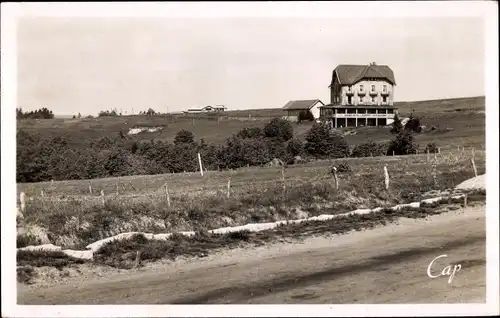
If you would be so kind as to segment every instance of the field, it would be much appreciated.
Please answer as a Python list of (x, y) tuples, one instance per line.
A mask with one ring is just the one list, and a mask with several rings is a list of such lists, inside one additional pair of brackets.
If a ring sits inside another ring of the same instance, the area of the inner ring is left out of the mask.
[[(94, 264), (129, 269), (134, 267), (135, 252), (141, 250), (145, 263), (184, 255), (206, 256), (208, 251), (237, 247), (247, 244), (270, 244), (278, 240), (330, 233), (345, 233), (395, 221), (399, 217), (420, 218), (435, 214), (436, 206), (402, 210), (397, 215), (384, 210), (364, 217), (355, 216), (324, 222), (313, 222), (298, 226), (288, 224), (275, 230), (254, 234), (241, 232), (219, 236), (207, 234), (207, 230), (238, 225), (296, 219), (327, 214), (339, 214), (359, 209), (385, 208), (400, 204), (418, 201), (432, 194), (437, 195), (474, 176), (472, 157), (479, 175), (485, 173), (484, 126), (484, 97), (450, 100), (398, 104), (403, 118), (412, 111), (428, 129), (415, 137), (420, 149), (417, 155), (350, 158), (319, 160), (287, 166), (250, 167), (224, 171), (207, 171), (202, 175), (198, 172), (152, 175), (139, 175), (87, 180), (74, 180), (17, 184), (18, 193), (23, 192), (26, 197), (25, 209), (18, 221), (18, 247), (51, 243), (66, 249), (84, 250), (90, 243), (125, 232), (173, 233), (194, 230), (197, 234), (192, 239), (176, 235), (168, 242), (149, 242), (139, 237), (121, 243), (111, 244), (94, 256)], [(111, 134), (126, 133), (130, 127), (146, 127), (165, 126), (162, 131), (131, 136), (136, 140), (156, 138), (171, 141), (179, 129), (188, 129), (207, 142), (221, 142), (230, 135), (246, 127), (262, 127), (273, 117), (280, 115), (281, 110), (268, 109), (259, 113), (240, 111), (228, 112), (223, 119), (205, 115), (187, 116), (130, 116), (87, 119), (21, 120), (18, 127), (44, 135), (68, 137), (73, 147), (81, 147), (84, 139), (95, 139)], [(59, 252), (18, 252), (18, 279), (29, 281), (34, 274), (34, 268), (79, 266), (83, 261), (70, 258)], [(343, 130), (350, 146), (372, 140), (379, 142), (393, 140), (389, 127), (367, 127)], [(303, 140), (311, 124), (294, 125), (294, 136)], [(440, 149), (439, 154), (423, 154), (423, 149), (428, 142), (435, 142)], [(471, 194), (470, 201), (484, 201), (484, 193)], [(339, 167), (337, 184), (331, 172), (331, 166)], [(387, 190), (384, 178), (384, 166), (388, 170), (390, 181)], [(439, 204), (453, 203), (451, 199)]]
[[(328, 213), (335, 214), (362, 208), (384, 207), (419, 200), (428, 191), (449, 189), (474, 175), (470, 158), (474, 156), (478, 174), (485, 173), (484, 151), (465, 149), (458, 152), (445, 151), (435, 156), (421, 155), (351, 159), (343, 159), (332, 161), (321, 161), (287, 167), (249, 168), (223, 172), (206, 172), (203, 177), (198, 173), (190, 173), (98, 179), (92, 181), (92, 195), (89, 189), (90, 181), (70, 181), (27, 184), (18, 184), (18, 191), (24, 191), (28, 199), (24, 216), (25, 227), (37, 225), (39, 237), (66, 248), (81, 248), (92, 242), (127, 231), (143, 231), (157, 233), (195, 230), (206, 230), (220, 227), (301, 218)], [(337, 190), (329, 168), (340, 163), (352, 169), (338, 174), (339, 185)], [(383, 166), (388, 168), (391, 186), (385, 191)], [(166, 184), (168, 188), (168, 200), (166, 190)], [(228, 196), (228, 181), (230, 185)]]
[[(220, 143), (230, 136), (247, 127), (263, 127), (272, 117), (282, 117), (285, 113), (279, 108), (274, 109), (227, 111), (219, 119), (215, 114), (208, 115), (202, 114), (186, 115), (131, 116), (70, 119), (36, 120), (25, 119), (18, 121), (18, 129), (39, 133), (45, 136), (65, 136), (73, 147), (83, 147), (84, 141), (99, 138), (105, 136), (118, 136), (120, 132), (126, 134), (132, 127), (146, 127), (163, 126), (162, 130), (155, 132), (144, 132), (130, 137), (134, 140), (149, 140), (154, 139), (172, 141), (175, 135), (179, 130), (184, 129), (193, 132), (198, 140), (202, 138), (209, 143)], [(402, 117), (407, 117), (412, 112), (421, 119), (421, 123), (429, 129), (434, 125), (437, 129), (433, 131), (427, 131), (417, 136), (416, 141), (424, 147), (427, 142), (436, 142), (439, 147), (446, 148), (456, 146), (480, 148), (484, 144), (485, 136), (485, 97), (472, 97), (466, 98), (396, 103)], [(388, 128), (366, 128), (354, 129), (356, 133), (345, 135), (349, 145), (355, 145), (370, 139), (377, 141), (387, 141), (392, 139)], [(310, 128), (311, 124), (301, 124), (294, 127), (294, 133), (297, 138), (304, 139), (307, 132)]]

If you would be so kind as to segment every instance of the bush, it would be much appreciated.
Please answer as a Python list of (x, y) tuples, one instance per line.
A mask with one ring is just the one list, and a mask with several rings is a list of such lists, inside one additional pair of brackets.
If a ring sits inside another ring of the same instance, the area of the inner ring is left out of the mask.
[(264, 129), (264, 133), (265, 137), (270, 138), (275, 138), (279, 139), (283, 141), (289, 141), (293, 136), (293, 128), (290, 122), (284, 119), (278, 118), (274, 118), (266, 125)]
[(309, 154), (317, 158), (336, 158), (347, 157), (350, 151), (347, 142), (341, 134), (331, 131), (326, 125), (315, 123), (306, 136), (306, 142), (303, 149)]
[(414, 118), (411, 114), (410, 117), (408, 121), (405, 126), (405, 129), (408, 130), (412, 132), (420, 133), (422, 129), (421, 127), (420, 120), (419, 118)]
[(297, 139), (292, 139), (288, 142), (287, 147), (287, 151), (290, 156), (294, 157), (302, 154), (303, 150), (303, 146), (301, 141)]
[(182, 129), (176, 135), (174, 139), (174, 144), (179, 144), (183, 143), (190, 144), (194, 144), (195, 141), (194, 140), (195, 137), (193, 133), (189, 131)]
[(412, 134), (406, 130), (402, 130), (396, 137), (389, 145), (387, 151), (387, 155), (392, 155), (393, 153), (396, 155), (402, 155), (415, 154), (418, 148), (414, 141)]
[(299, 112), (298, 118), (298, 122), (307, 121), (314, 121), (314, 116), (310, 110), (303, 110)]
[(434, 143), (429, 143), (426, 145), (425, 152), (428, 153), (426, 152), (431, 153), (438, 153), (438, 148), (436, 144)]
[(243, 130), (239, 131), (237, 135), (236, 136), (242, 139), (252, 139), (259, 138), (263, 136), (262, 131), (260, 128), (256, 127), (251, 127), (253, 128), (244, 128)]
[(386, 154), (387, 146), (383, 144), (378, 144), (371, 140), (366, 143), (361, 144), (354, 147), (351, 154), (352, 157), (370, 157), (383, 156)]

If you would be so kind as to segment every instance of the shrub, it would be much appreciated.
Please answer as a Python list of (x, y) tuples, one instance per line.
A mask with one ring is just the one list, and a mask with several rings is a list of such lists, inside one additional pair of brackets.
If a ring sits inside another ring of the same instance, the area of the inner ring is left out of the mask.
[(410, 117), (408, 121), (405, 126), (405, 129), (410, 131), (413, 132), (420, 133), (422, 129), (421, 127), (420, 120), (421, 119), (413, 117), (413, 115), (410, 115)]
[(436, 144), (434, 143), (429, 143), (426, 145), (425, 152), (428, 153), (426, 152), (431, 153), (438, 153), (438, 148)]
[(309, 154), (317, 158), (337, 158), (349, 156), (349, 147), (345, 139), (341, 134), (331, 131), (326, 125), (315, 123), (306, 136), (306, 142), (303, 149)]
[(194, 140), (195, 137), (193, 133), (189, 131), (182, 129), (176, 135), (174, 139), (174, 144), (183, 144), (181, 143), (190, 144), (194, 144), (195, 141)]
[(303, 150), (303, 146), (301, 141), (297, 139), (294, 138), (289, 141), (287, 145), (287, 151), (290, 156), (294, 157), (299, 155), (302, 154)]
[(397, 155), (402, 155), (415, 154), (417, 151), (417, 146), (414, 141), (412, 134), (406, 130), (402, 130), (396, 137), (389, 145), (387, 151), (387, 155), (392, 155), (393, 153)]
[(278, 118), (274, 118), (264, 127), (264, 133), (265, 137), (272, 138), (276, 138), (281, 140), (286, 141), (290, 140), (293, 136), (293, 127), (290, 122), (284, 119)]
[(352, 157), (367, 157), (384, 156), (386, 152), (387, 148), (387, 146), (383, 144), (378, 144), (371, 140), (366, 143), (361, 144), (354, 147), (351, 154)]
[(253, 127), (251, 128), (244, 128), (243, 130), (239, 131), (237, 135), (236, 136), (242, 139), (253, 139), (262, 137), (262, 130), (258, 127)]
[(298, 122), (307, 121), (314, 121), (314, 116), (310, 110), (303, 110), (299, 112), (298, 118)]

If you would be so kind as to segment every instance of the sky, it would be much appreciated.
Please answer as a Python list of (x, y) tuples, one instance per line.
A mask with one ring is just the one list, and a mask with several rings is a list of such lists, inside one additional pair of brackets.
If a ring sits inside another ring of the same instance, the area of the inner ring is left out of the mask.
[(479, 18), (466, 17), (342, 18), (307, 17), (303, 18), (266, 17), (260, 18), (180, 18), (174, 17), (152, 18), (130, 18), (126, 17), (104, 18), (22, 18), (18, 24), (17, 47), (18, 69), (18, 106), (26, 110), (48, 107), (57, 115), (95, 115), (100, 111), (115, 108), (129, 114), (152, 108), (160, 112), (182, 111), (191, 108), (222, 104), (231, 109), (279, 108), (290, 100), (303, 99), (319, 99), (329, 104), (329, 86), (333, 69), (339, 64), (366, 64), (373, 62), (391, 67), (396, 78), (395, 102), (485, 95), (484, 80), (485, 55), (483, 21)]

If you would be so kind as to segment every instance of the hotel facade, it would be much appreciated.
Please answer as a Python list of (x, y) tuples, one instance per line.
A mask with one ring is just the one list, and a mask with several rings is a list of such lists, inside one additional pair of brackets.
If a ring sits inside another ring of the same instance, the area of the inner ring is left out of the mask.
[(325, 105), (320, 107), (320, 120), (330, 122), (332, 126), (336, 128), (347, 127), (370, 126), (384, 126), (392, 123), (397, 110), (394, 106), (394, 88), (396, 84), (393, 71), (388, 66), (372, 63), (368, 65), (338, 65), (333, 72), (330, 87), (330, 104)]

